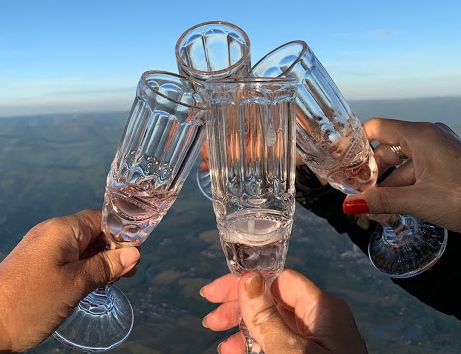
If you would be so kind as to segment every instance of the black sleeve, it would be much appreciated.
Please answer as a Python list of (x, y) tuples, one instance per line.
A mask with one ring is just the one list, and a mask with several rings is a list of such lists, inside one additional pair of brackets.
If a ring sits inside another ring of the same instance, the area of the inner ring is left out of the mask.
[(365, 253), (367, 253), (369, 239), (372, 232), (378, 224), (365, 218), (360, 218), (355, 215), (348, 215), (343, 213), (342, 208), (342, 204), (345, 198), (345, 194), (329, 185), (322, 185), (314, 173), (305, 165), (297, 167), (295, 183), (296, 189), (296, 201), (304, 207), (315, 214), (327, 220), (330, 225), (339, 233), (347, 233), (352, 241)]
[[(445, 314), (452, 315), (461, 320), (461, 256), (458, 256), (458, 250), (461, 250), (461, 234), (449, 232), (447, 246), (442, 256), (430, 269), (419, 275), (409, 278), (390, 278), (393, 282), (424, 303)], [(322, 185), (314, 174), (307, 166), (298, 166), (296, 172), (296, 199), (298, 203), (317, 215), (327, 220), (330, 225), (339, 233), (347, 233), (352, 242), (358, 246), (364, 253), (368, 254), (368, 243), (373, 231), (377, 226), (376, 222), (353, 215), (345, 215), (342, 210), (342, 205), (345, 195), (329, 185)]]
[(429, 269), (423, 273), (413, 277), (400, 279), (393, 278), (392, 281), (423, 302), (437, 310), (446, 314), (454, 316), (461, 321), (461, 258), (458, 251), (461, 250), (461, 234), (449, 231), (446, 249), (439, 260)]

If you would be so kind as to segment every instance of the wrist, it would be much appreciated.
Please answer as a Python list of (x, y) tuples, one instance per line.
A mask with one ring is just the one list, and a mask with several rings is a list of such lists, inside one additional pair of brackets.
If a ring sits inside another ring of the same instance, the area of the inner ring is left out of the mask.
[(8, 297), (2, 289), (0, 289), (0, 302), (3, 306), (0, 306), (0, 354), (14, 353), (13, 348), (12, 350), (13, 345), (13, 341), (10, 333), (9, 332), (13, 326), (11, 321), (14, 321), (14, 316), (11, 316), (12, 307), (9, 301)]

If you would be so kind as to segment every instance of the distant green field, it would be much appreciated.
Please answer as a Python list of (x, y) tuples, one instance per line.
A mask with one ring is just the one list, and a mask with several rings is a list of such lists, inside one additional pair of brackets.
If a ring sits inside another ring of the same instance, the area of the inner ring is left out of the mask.
[[(69, 214), (85, 208), (100, 208), (107, 171), (116, 149), (127, 113), (111, 113), (13, 118), (0, 120), (0, 163), (2, 167), (2, 177), (0, 183), (0, 233), (2, 240), (0, 255), (5, 256), (28, 229), (40, 221), (54, 216)], [(175, 204), (142, 247), (142, 258), (135, 277), (117, 282), (132, 302), (136, 317), (135, 327), (128, 341), (112, 353), (155, 354), (214, 354), (218, 343), (230, 333), (214, 333), (201, 327), (201, 319), (216, 306), (206, 302), (198, 293), (201, 286), (228, 271), (219, 243), (212, 206), (197, 190), (194, 170)], [(422, 304), (373, 269), (366, 256), (354, 247), (347, 236), (338, 234), (323, 220), (310, 213), (298, 205), (287, 262), (287, 266), (294, 268), (304, 273), (325, 289), (343, 298), (351, 307), (371, 353), (461, 353), (461, 323)], [(51, 338), (29, 353), (77, 353), (60, 345)]]

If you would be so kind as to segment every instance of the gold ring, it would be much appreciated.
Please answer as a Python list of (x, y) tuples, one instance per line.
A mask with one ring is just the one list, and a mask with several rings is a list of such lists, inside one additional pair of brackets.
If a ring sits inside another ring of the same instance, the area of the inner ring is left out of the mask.
[(391, 145), (390, 148), (397, 156), (403, 160), (409, 159), (408, 158), (408, 156), (407, 156), (402, 152), (401, 147), (400, 145)]

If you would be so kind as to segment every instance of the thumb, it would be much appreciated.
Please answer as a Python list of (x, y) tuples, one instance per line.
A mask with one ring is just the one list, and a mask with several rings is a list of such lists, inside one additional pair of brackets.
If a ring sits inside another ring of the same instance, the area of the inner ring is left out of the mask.
[(87, 294), (96, 288), (102, 286), (111, 281), (113, 281), (122, 276), (134, 268), (139, 260), (140, 256), (139, 250), (135, 247), (126, 247), (128, 248), (123, 248), (108, 250), (99, 253), (94, 256), (75, 262), (72, 264), (76, 269), (75, 270), (81, 279), (78, 279), (83, 283), (82, 286)]
[(243, 320), (247, 328), (251, 335), (260, 346), (266, 354), (291, 353), (298, 353), (303, 351), (305, 346), (305, 339), (296, 333), (291, 331), (278, 312), (272, 295), (262, 275), (256, 272), (251, 272), (243, 275), (239, 283), (239, 309)]

